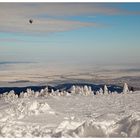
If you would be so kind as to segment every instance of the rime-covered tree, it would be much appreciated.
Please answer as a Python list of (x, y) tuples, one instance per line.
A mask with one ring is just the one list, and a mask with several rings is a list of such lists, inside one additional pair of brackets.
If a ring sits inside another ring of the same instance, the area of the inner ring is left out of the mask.
[(108, 93), (108, 89), (106, 85), (104, 85), (104, 94), (107, 95)]
[(76, 87), (74, 85), (70, 88), (70, 92), (75, 94), (76, 90)]
[(129, 91), (128, 84), (126, 83), (124, 83), (123, 90), (124, 95), (125, 94), (129, 93)]
[(85, 95), (88, 95), (89, 94), (89, 90), (86, 84), (83, 89)]
[(99, 93), (101, 96), (103, 94), (103, 90), (104, 89), (100, 88)]

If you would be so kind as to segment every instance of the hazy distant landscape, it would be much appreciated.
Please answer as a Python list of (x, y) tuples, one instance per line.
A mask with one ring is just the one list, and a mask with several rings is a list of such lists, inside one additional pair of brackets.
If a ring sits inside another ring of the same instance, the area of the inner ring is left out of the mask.
[(42, 86), (50, 84), (50, 85), (54, 85), (64, 83), (74, 82), (75, 83), (88, 83), (86, 82), (97, 84), (114, 84), (123, 86), (123, 83), (127, 82), (129, 85), (135, 87), (135, 89), (139, 89), (140, 85), (140, 70), (138, 66), (132, 67), (131, 65), (130, 69), (128, 66), (114, 66), (114, 68), (109, 66), (101, 66), (95, 67), (87, 66), (83, 67), (77, 66), (74, 67), (68, 66), (64, 69), (63, 67), (59, 66), (51, 66), (41, 65), (41, 67), (39, 63), (16, 62), (18, 63), (6, 62), (8, 63), (1, 63), (0, 66), (0, 77), (1, 77), (0, 81), (0, 85), (1, 87), (12, 86), (32, 86), (30, 85), (38, 86)]

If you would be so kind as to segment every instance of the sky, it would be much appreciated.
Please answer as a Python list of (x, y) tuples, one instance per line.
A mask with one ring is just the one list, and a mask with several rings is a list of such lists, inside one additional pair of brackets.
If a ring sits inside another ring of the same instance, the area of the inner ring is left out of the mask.
[[(140, 48), (140, 3), (0, 3), (0, 60), (1, 64), (6, 63), (23, 63), (25, 66), (24, 62), (48, 65), (78, 66), (79, 65), (83, 67), (89, 65), (93, 66), (100, 65), (140, 65), (140, 54), (139, 56)], [(31, 25), (28, 21), (32, 18), (33, 22)]]

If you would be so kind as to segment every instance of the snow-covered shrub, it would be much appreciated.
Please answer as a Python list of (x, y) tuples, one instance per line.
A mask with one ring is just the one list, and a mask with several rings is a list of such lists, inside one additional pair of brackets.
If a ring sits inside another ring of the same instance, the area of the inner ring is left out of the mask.
[(40, 93), (39, 91), (36, 91), (36, 92), (30, 89), (26, 89), (28, 90), (25, 92), (21, 92), (19, 95), (20, 98), (25, 98), (34, 97), (45, 96), (49, 93), (45, 91), (48, 91), (45, 89), (41, 89)]
[(34, 91), (30, 89), (27, 89), (27, 97), (33, 97), (34, 95)]
[(13, 106), (10, 108), (6, 110), (7, 114), (12, 117), (10, 118), (12, 119), (16, 119), (14, 118), (20, 119), (26, 116), (35, 115), (42, 113), (47, 113), (51, 114), (49, 113), (53, 114), (55, 113), (51, 108), (46, 102), (40, 102), (35, 100), (31, 101), (30, 99), (30, 101), (24, 100), (19, 100), (15, 102), (14, 102)]
[(6, 97), (8, 94), (8, 92), (6, 92), (2, 94), (2, 97)]
[(2, 98), (4, 98), (5, 101), (12, 101), (18, 98), (18, 94), (17, 96), (13, 90), (12, 90), (8, 93), (9, 92), (3, 93)]

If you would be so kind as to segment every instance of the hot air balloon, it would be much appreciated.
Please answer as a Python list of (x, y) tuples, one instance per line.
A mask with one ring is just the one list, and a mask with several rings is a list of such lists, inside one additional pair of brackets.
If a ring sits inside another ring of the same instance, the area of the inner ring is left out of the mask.
[(30, 18), (29, 23), (32, 24), (33, 22), (32, 18), (31, 20)]

